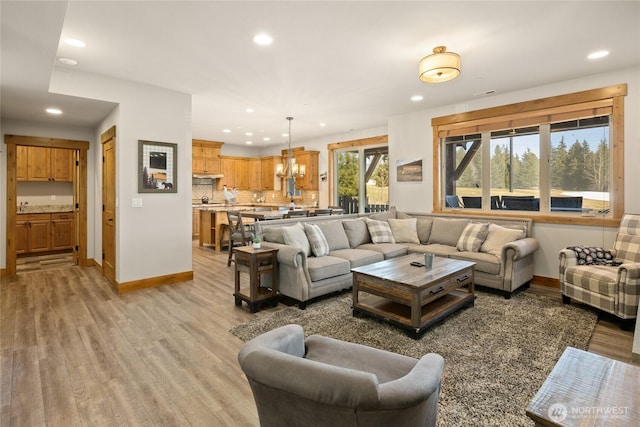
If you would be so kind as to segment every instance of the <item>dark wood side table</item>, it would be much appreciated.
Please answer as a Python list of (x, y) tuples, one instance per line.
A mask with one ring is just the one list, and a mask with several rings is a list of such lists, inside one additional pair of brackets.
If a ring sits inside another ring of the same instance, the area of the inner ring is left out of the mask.
[(526, 411), (527, 416), (535, 421), (536, 426), (594, 427), (599, 426), (634, 427), (640, 425), (640, 406), (637, 401), (637, 397), (640, 393), (640, 368), (638, 367), (574, 348), (568, 346), (544, 383), (530, 403)]
[[(241, 307), (242, 301), (246, 301), (252, 314), (259, 309), (261, 305), (268, 303), (273, 306), (277, 305), (278, 279), (278, 268), (277, 255), (278, 249), (265, 248), (255, 249), (252, 245), (233, 248), (235, 259), (235, 287), (234, 296), (236, 305)], [(240, 273), (245, 273), (249, 275), (249, 284), (242, 287), (240, 277)], [(261, 286), (262, 278), (266, 275), (270, 275), (270, 287)]]

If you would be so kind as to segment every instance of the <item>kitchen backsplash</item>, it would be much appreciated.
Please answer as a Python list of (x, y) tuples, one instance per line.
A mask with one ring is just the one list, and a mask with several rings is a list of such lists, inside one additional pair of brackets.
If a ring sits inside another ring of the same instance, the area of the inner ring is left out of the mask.
[[(280, 191), (271, 192), (269, 191), (257, 191), (239, 190), (237, 196), (237, 203), (242, 204), (251, 204), (256, 203), (262, 196), (264, 199), (264, 203), (268, 204), (287, 205), (291, 199), (284, 198)], [(192, 185), (192, 201), (196, 204), (200, 203), (203, 197), (207, 197), (210, 203), (225, 203), (225, 199), (221, 190), (216, 190), (214, 186), (210, 185)], [(319, 198), (319, 191), (303, 191), (303, 200), (296, 200), (296, 204), (313, 205)]]

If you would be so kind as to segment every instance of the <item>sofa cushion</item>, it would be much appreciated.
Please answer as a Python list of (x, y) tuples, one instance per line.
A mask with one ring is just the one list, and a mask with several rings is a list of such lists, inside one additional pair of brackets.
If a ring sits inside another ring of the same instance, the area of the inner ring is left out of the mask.
[(282, 231), (285, 243), (287, 245), (296, 247), (300, 249), (308, 256), (311, 254), (311, 248), (303, 227), (301, 223), (298, 223), (292, 226), (282, 227)]
[(463, 251), (465, 252), (457, 252), (450, 255), (451, 258), (461, 260), (468, 261), (477, 263), (474, 267), (475, 271), (479, 271), (484, 273), (496, 275), (500, 274), (501, 263), (499, 258), (491, 254), (479, 252)]
[(433, 224), (433, 220), (429, 218), (417, 218), (417, 234), (421, 244), (427, 244), (429, 240)]
[(522, 230), (512, 229), (496, 225), (497, 224), (490, 224), (488, 228), (488, 233), (485, 240), (481, 246), (480, 251), (492, 254), (498, 257), (501, 257), (501, 250), (504, 245), (508, 243), (522, 238), (524, 234)]
[(395, 207), (392, 207), (387, 211), (373, 214), (368, 217), (374, 220), (386, 221), (390, 218), (396, 218), (397, 216), (397, 212)]
[(268, 242), (278, 243), (281, 244), (285, 244), (284, 236), (282, 231), (282, 227), (265, 227), (263, 230), (263, 239)]
[(374, 220), (367, 218), (366, 223), (373, 243), (395, 243), (395, 241), (390, 227), (388, 222), (382, 221)]
[[(419, 252), (432, 253), (439, 256), (448, 257), (458, 252), (455, 246), (445, 245), (435, 243), (437, 244), (419, 245), (420, 250), (414, 252)], [(414, 248), (418, 245), (412, 245), (412, 248)]]
[(434, 218), (432, 227), (428, 242), (430, 244), (440, 244), (455, 247), (464, 229), (469, 222), (469, 219), (452, 219)]
[(319, 257), (325, 256), (329, 254), (329, 245), (321, 229), (315, 224), (308, 224), (303, 224), (305, 233), (307, 236), (311, 250), (314, 256)]
[(329, 253), (330, 256), (345, 259), (350, 262), (350, 267), (354, 268), (385, 260), (382, 253), (376, 251), (361, 249), (340, 249)]
[(330, 256), (325, 256), (323, 257), (311, 257), (307, 258), (307, 266), (310, 278), (314, 282), (329, 278), (346, 274), (350, 274), (351, 267), (349, 261), (344, 259)]
[(457, 243), (456, 248), (460, 251), (465, 251), (478, 252), (482, 244), (487, 237), (489, 224), (487, 223), (469, 223), (463, 231)]
[(342, 225), (342, 221), (329, 221), (317, 223), (320, 229), (321, 229), (329, 245), (329, 249), (330, 251), (349, 248), (349, 241), (346, 234), (345, 230)]
[(371, 239), (368, 229), (367, 225), (364, 219), (358, 219), (356, 220), (346, 220), (342, 221), (342, 224), (348, 239), (350, 248), (355, 248), (363, 244), (370, 243)]
[(403, 219), (397, 219), (389, 218), (388, 221), (390, 227), (395, 241), (397, 243), (420, 243), (418, 236), (417, 231), (417, 218)]
[(399, 256), (406, 255), (408, 252), (408, 244), (387, 243), (383, 243), (379, 244), (370, 243), (359, 246), (358, 249), (363, 249), (377, 252), (382, 253), (385, 259), (393, 258)]
[(598, 294), (610, 296), (615, 296), (618, 271), (616, 267), (593, 265), (580, 265), (568, 267), (565, 272), (565, 279), (566, 283), (570, 283), (572, 287), (578, 287), (589, 291)]

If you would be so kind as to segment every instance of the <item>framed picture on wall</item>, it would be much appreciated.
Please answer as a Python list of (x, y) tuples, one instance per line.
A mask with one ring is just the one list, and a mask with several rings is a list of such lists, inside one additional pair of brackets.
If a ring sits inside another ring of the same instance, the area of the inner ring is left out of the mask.
[(422, 181), (422, 159), (417, 159), (419, 160), (406, 161), (396, 160), (397, 171), (397, 181), (399, 182)]
[(138, 189), (138, 193), (177, 193), (177, 144), (151, 141), (139, 140)]

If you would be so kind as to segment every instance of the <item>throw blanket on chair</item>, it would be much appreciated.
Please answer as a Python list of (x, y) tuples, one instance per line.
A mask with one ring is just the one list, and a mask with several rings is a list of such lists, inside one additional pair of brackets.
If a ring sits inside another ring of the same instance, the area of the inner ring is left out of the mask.
[(616, 266), (621, 264), (614, 261), (613, 256), (610, 250), (607, 250), (600, 247), (574, 246), (566, 248), (573, 250), (576, 255), (578, 264), (581, 265), (595, 265)]

